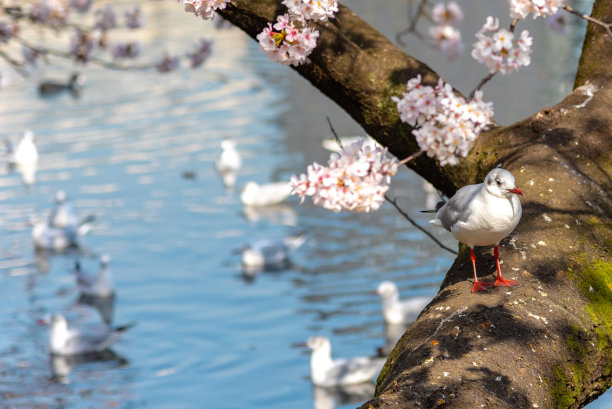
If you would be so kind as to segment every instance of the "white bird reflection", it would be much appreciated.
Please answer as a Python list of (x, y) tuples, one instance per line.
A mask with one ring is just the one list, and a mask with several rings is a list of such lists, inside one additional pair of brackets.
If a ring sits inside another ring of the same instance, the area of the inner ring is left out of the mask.
[(50, 355), (50, 365), (53, 378), (56, 382), (63, 384), (69, 384), (71, 380), (69, 376), (77, 366), (88, 363), (97, 362), (104, 363), (105, 366), (116, 367), (124, 366), (129, 363), (126, 359), (110, 350), (106, 350), (101, 352), (75, 356), (66, 356)]
[(28, 186), (32, 186), (36, 181), (37, 163), (24, 163), (22, 164), (15, 164), (9, 165), (9, 170), (14, 170), (20, 174), (23, 183)]
[(398, 340), (402, 337), (405, 332), (410, 326), (412, 324), (393, 324), (385, 323), (384, 330), (385, 339), (385, 343), (382, 349), (382, 354), (386, 356), (389, 355), (396, 345)]
[(289, 182), (273, 182), (260, 185), (250, 180), (244, 187), (241, 193), (240, 198), (244, 206), (251, 206), (255, 207), (262, 206), (269, 206), (278, 204), (285, 200), (291, 193), (291, 188)]
[(435, 209), (436, 205), (441, 199), (435, 187), (430, 183), (426, 180), (423, 180), (423, 189), (425, 193), (426, 197), (425, 202), (425, 209)]
[(322, 147), (327, 150), (338, 153), (342, 152), (343, 149), (358, 141), (362, 139), (366, 139), (368, 144), (370, 144), (373, 148), (380, 144), (369, 136), (365, 135), (366, 136), (345, 136), (339, 137), (339, 140), (333, 139), (326, 139), (322, 140)]
[(367, 383), (330, 387), (325, 387), (313, 385), (313, 393), (314, 409), (333, 409), (338, 406), (349, 404), (360, 404), (374, 397), (375, 385), (371, 382), (365, 382)]
[(292, 207), (281, 204), (270, 206), (247, 206), (243, 207), (243, 212), (246, 218), (249, 222), (256, 223), (260, 221), (264, 221), (276, 224), (291, 226), (296, 226), (297, 224), (298, 214)]

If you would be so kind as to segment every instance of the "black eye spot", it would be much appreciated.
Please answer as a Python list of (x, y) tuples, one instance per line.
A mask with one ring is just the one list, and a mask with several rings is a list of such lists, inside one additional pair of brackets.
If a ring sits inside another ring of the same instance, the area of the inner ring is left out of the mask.
[(500, 179), (496, 179), (496, 182), (498, 186), (501, 186), (501, 180)]

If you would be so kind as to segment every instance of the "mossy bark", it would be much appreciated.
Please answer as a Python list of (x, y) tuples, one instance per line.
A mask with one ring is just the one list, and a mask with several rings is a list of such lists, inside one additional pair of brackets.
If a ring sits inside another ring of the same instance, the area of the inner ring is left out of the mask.
[[(449, 196), (460, 186), (480, 181), (491, 168), (500, 165), (514, 173), (518, 187), (524, 191), (522, 222), (500, 247), (504, 276), (519, 280), (520, 286), (509, 289), (502, 287), (476, 294), (470, 293), (472, 272), (468, 249), (462, 247), (437, 296), (398, 342), (377, 381), (376, 397), (361, 408), (580, 408), (612, 385), (612, 158), (612, 43), (601, 28), (589, 25), (576, 80), (577, 88), (558, 105), (542, 110), (509, 127), (495, 127), (481, 135), (468, 157), (457, 166), (443, 168), (425, 155), (408, 165)], [(316, 51), (311, 56), (312, 63), (296, 68), (300, 74), (347, 111), (362, 127), (400, 159), (418, 150), (409, 126), (402, 124), (390, 96), (402, 94), (407, 80), (420, 73), (425, 83), (434, 84), (439, 76), (428, 67), (403, 52), (348, 9), (341, 7), (336, 19), (318, 25), (321, 35)], [(234, 0), (222, 15), (253, 37), (285, 10), (278, 0)], [(480, 275), (491, 281), (495, 267), (490, 251), (479, 250), (477, 263)], [(596, 0), (592, 14), (603, 21), (612, 21), (611, 3)]]

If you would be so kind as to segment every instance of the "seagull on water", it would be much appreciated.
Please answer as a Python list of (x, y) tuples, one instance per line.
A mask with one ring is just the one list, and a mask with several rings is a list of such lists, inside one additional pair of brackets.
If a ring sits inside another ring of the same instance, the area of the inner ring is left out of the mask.
[(390, 281), (384, 281), (377, 287), (377, 293), (382, 297), (382, 310), (385, 321), (389, 324), (408, 324), (414, 321), (418, 315), (429, 303), (433, 297), (427, 296), (417, 297), (405, 300), (400, 300), (397, 285)]
[(236, 146), (236, 142), (231, 139), (224, 139), (221, 143), (221, 152), (215, 164), (217, 171), (222, 178), (225, 188), (232, 188), (235, 183), (237, 174), (241, 166), (241, 158)]
[(331, 344), (329, 338), (322, 336), (313, 336), (304, 344), (296, 344), (296, 346), (304, 346), (312, 349), (311, 358), (311, 379), (314, 385), (326, 387), (331, 387), (335, 386), (357, 384), (370, 381), (382, 368), (386, 359), (381, 357), (359, 357), (339, 359), (333, 360), (331, 356)]
[(502, 277), (499, 261), (498, 243), (513, 231), (520, 221), (522, 211), (520, 202), (517, 195), (524, 195), (515, 185), (515, 177), (508, 171), (497, 167), (488, 173), (483, 183), (464, 186), (447, 202), (440, 202), (436, 207), (436, 218), (430, 222), (438, 225), (451, 232), (454, 238), (470, 247), (474, 274), (474, 284), (471, 292), (485, 291), (493, 284), (478, 281), (475, 260), (474, 246), (483, 246), (494, 245), (494, 254), (497, 270), (497, 274), (494, 286), (510, 286), (519, 285), (517, 281), (509, 280)]
[(295, 236), (288, 236), (282, 239), (276, 240), (260, 240), (247, 245), (241, 250), (242, 263), (246, 273), (258, 271), (265, 269), (272, 270), (284, 268), (289, 262), (290, 254), (302, 245), (306, 239), (304, 234)]
[(105, 325), (89, 329), (83, 329), (69, 328), (66, 320), (64, 316), (60, 314), (54, 314), (51, 318), (49, 336), (49, 350), (52, 355), (67, 356), (79, 355), (103, 351), (107, 349), (114, 343), (119, 340), (120, 336), (128, 329), (136, 324), (132, 323), (121, 327), (111, 327)]
[(291, 191), (290, 182), (274, 182), (260, 185), (250, 180), (243, 188), (240, 198), (244, 206), (270, 206), (280, 203), (290, 195)]
[(100, 270), (95, 274), (90, 274), (83, 270), (79, 261), (76, 261), (73, 270), (79, 290), (83, 295), (91, 297), (97, 297), (104, 298), (113, 296), (114, 294), (113, 282), (111, 270), (109, 267), (110, 257), (108, 254), (103, 254), (100, 259)]
[(6, 149), (9, 157), (8, 160), (9, 164), (14, 166), (25, 165), (33, 165), (37, 163), (38, 159), (38, 151), (34, 141), (34, 133), (30, 130), (25, 130), (21, 139), (15, 148), (9, 141), (5, 141)]
[(32, 228), (31, 235), (35, 249), (40, 250), (48, 250), (60, 252), (69, 248), (79, 246), (79, 238), (89, 232), (93, 226), (94, 216), (88, 216), (79, 222), (78, 225), (60, 228), (52, 227), (48, 219), (35, 217), (31, 218)]

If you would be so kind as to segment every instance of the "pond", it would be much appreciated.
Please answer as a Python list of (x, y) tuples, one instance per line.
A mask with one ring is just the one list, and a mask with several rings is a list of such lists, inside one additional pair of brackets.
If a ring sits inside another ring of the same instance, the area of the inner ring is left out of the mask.
[[(148, 17), (146, 28), (138, 34), (146, 59), (157, 57), (162, 49), (185, 53), (201, 35), (214, 41), (212, 57), (200, 71), (183, 68), (169, 76), (150, 71), (110, 71), (94, 66), (78, 67), (88, 80), (79, 98), (66, 94), (41, 99), (36, 86), (43, 79), (65, 79), (73, 68), (65, 63), (39, 67), (28, 80), (16, 79), (0, 93), (1, 136), (15, 140), (27, 128), (34, 132), (40, 156), (33, 186), (25, 185), (20, 174), (3, 166), (0, 181), (0, 286), (4, 308), (0, 309), (0, 406), (14, 408), (301, 408), (351, 408), (370, 398), (372, 383), (357, 391), (330, 391), (311, 387), (309, 356), (291, 345), (318, 334), (330, 337), (334, 356), (374, 355), (386, 343), (379, 298), (371, 294), (382, 280), (396, 281), (402, 297), (434, 296), (453, 257), (415, 229), (388, 203), (373, 214), (331, 213), (291, 197), (283, 204), (261, 212), (242, 207), (239, 189), (251, 180), (260, 183), (285, 180), (304, 169), (312, 161), (324, 162), (328, 155), (320, 141), (332, 137), (326, 116), (341, 135), (363, 135), (358, 125), (292, 71), (269, 62), (253, 42), (235, 28), (218, 30), (186, 13), (173, 1), (141, 2), (141, 6)], [(88, 269), (95, 269), (102, 254), (109, 254), (117, 293), (112, 316), (114, 324), (136, 323), (101, 361), (54, 362), (49, 359), (46, 328), (37, 323), (49, 313), (63, 313), (73, 325), (92, 325), (101, 322), (93, 308), (77, 304), (78, 294), (71, 271), (77, 259)], [(485, 90), (496, 103), (498, 122), (510, 123), (538, 108), (555, 103), (571, 86), (572, 67), (545, 63), (559, 54), (546, 52), (553, 43), (563, 55), (572, 54), (571, 41), (557, 39), (541, 30), (545, 42), (528, 73), (500, 79)], [(81, 215), (95, 214), (94, 230), (83, 239), (84, 252), (59, 255), (35, 254), (30, 235), (30, 217), (47, 213), (58, 190), (65, 191)], [(292, 264), (285, 270), (244, 276), (237, 251), (248, 242), (305, 233), (307, 242), (292, 254)], [(419, 214), (433, 199), (419, 178), (404, 168), (394, 179), (390, 195), (424, 226), (429, 218)], [(406, 1), (391, 1), (382, 9), (365, 0), (354, 0), (346, 3), (390, 37), (405, 27)], [(465, 92), (483, 76), (468, 68), (473, 64), (467, 55), (450, 65), (430, 48), (417, 44), (415, 52)], [(224, 138), (234, 138), (243, 161), (234, 187), (227, 190), (213, 167)], [(610, 393), (588, 407), (600, 409), (612, 405)], [(449, 247), (457, 246), (451, 236), (437, 230), (436, 235)], [(470, 19), (483, 20), (486, 12), (482, 8)], [(112, 1), (125, 8), (134, 2)], [(542, 84), (541, 78), (552, 79), (553, 86)], [(60, 365), (62, 377), (52, 376)]]

